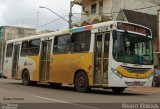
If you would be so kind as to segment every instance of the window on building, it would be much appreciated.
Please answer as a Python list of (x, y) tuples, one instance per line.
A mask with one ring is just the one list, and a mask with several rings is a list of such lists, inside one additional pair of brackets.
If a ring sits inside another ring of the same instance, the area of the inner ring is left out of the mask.
[(91, 7), (91, 13), (96, 13), (96, 4), (92, 4)]
[(86, 11), (85, 8), (85, 6), (82, 7), (84, 13)]
[(6, 57), (12, 57), (13, 47), (13, 42), (12, 44), (8, 44), (7, 47), (6, 53)]
[(28, 45), (28, 41), (23, 41), (22, 43), (21, 52), (21, 56), (27, 56), (28, 49), (29, 43)]
[(103, 13), (103, 1), (100, 1), (99, 4), (99, 14), (102, 15)]
[(40, 44), (41, 40), (40, 39), (36, 39), (34, 40), (30, 40), (29, 43), (28, 55), (31, 56), (39, 55)]
[(71, 37), (71, 52), (85, 52), (89, 51), (90, 47), (91, 32), (89, 31), (82, 31), (84, 32), (73, 33)]
[(56, 36), (54, 40), (53, 53), (56, 54), (67, 54), (69, 52), (70, 46), (70, 35), (68, 34), (66, 35), (60, 36)]

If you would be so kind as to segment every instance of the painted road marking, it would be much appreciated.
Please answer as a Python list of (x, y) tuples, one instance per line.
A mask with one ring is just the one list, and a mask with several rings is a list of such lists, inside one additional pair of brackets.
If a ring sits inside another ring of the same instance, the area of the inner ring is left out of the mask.
[(62, 103), (73, 105), (80, 107), (82, 107), (90, 109), (99, 109), (101, 108), (87, 106), (86, 105), (82, 105), (68, 102), (60, 100), (49, 98), (35, 95), (30, 95), (33, 97), (39, 98), (43, 99), (57, 102)]

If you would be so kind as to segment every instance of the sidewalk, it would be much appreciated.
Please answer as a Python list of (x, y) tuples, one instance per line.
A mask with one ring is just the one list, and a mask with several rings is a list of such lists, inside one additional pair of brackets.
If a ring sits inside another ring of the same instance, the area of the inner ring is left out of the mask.
[(141, 92), (145, 92), (156, 93), (160, 93), (160, 88), (156, 87), (134, 87), (136, 88), (132, 87), (134, 88), (127, 88), (127, 90), (132, 91)]

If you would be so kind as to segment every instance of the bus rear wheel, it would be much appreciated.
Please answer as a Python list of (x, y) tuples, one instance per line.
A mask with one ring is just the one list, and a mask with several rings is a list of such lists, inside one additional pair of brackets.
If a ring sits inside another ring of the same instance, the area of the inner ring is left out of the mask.
[(125, 89), (125, 87), (113, 87), (111, 88), (113, 92), (117, 94), (122, 93)]
[(24, 70), (22, 77), (22, 84), (28, 86), (31, 84), (30, 77), (28, 70)]
[(78, 73), (75, 78), (74, 86), (77, 91), (82, 92), (87, 92), (90, 88), (89, 89), (89, 84), (88, 77), (86, 73), (82, 71), (78, 72)]

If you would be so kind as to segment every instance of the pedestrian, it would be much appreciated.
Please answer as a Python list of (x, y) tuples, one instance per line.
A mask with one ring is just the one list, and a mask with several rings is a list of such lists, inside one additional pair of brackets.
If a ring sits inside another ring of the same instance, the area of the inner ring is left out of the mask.
[(160, 86), (160, 65), (158, 65), (154, 66), (153, 80), (152, 85), (154, 87), (156, 87)]

